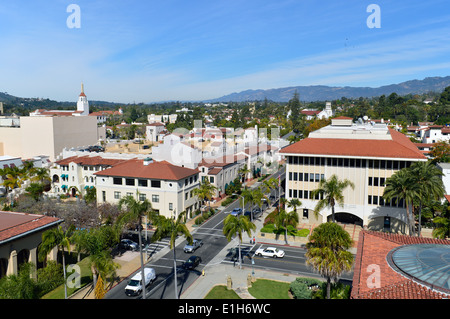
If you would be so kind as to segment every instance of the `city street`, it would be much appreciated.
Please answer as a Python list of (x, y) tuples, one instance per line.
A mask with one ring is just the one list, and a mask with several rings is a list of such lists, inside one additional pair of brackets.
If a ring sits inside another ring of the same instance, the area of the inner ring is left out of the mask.
[[(206, 272), (212, 267), (219, 264), (228, 264), (238, 268), (238, 242), (235, 237), (230, 244), (223, 234), (223, 222), (227, 215), (235, 208), (241, 207), (240, 201), (236, 200), (223, 210), (217, 213), (200, 226), (196, 227), (192, 232), (193, 238), (202, 240), (204, 244), (192, 254), (183, 252), (186, 241), (179, 238), (175, 249), (177, 269), (177, 295), (179, 296), (201, 275), (203, 270)], [(268, 244), (254, 243), (249, 240), (241, 244), (242, 265), (247, 268), (257, 269), (320, 278), (312, 269), (305, 264), (305, 257), (306, 249), (301, 247), (279, 245), (275, 246), (285, 251), (285, 256), (281, 258), (272, 258), (255, 256), (255, 252), (258, 248), (271, 246)], [(154, 253), (165, 248), (165, 252), (145, 265), (155, 269), (157, 276), (156, 280), (146, 289), (146, 299), (171, 299), (175, 298), (173, 262), (174, 258), (173, 251), (168, 249), (168, 240), (163, 240), (148, 250)], [(117, 285), (106, 294), (105, 299), (143, 298), (141, 296), (131, 297), (125, 296), (125, 287), (128, 281), (136, 272)], [(185, 270), (180, 266), (192, 255), (200, 256), (203, 261), (193, 270)], [(256, 217), (255, 222), (262, 223), (267, 211), (263, 211), (263, 213)], [(228, 244), (229, 248), (221, 259), (216, 257)], [(353, 273), (346, 273), (341, 277), (345, 280), (351, 280)], [(277, 196), (278, 192), (272, 191), (271, 196)], [(246, 209), (251, 209), (250, 205), (246, 205)], [(267, 205), (262, 208), (267, 210)], [(279, 173), (275, 173), (276, 178)]]

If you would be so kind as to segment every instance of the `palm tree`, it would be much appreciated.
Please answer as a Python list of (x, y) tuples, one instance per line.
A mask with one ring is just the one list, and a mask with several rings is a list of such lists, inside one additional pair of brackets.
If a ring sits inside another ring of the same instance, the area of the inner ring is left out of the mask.
[(302, 203), (299, 199), (295, 198), (293, 198), (287, 202), (287, 206), (290, 208), (293, 208), (293, 212), (294, 210), (295, 212), (297, 207), (302, 205)]
[(252, 190), (252, 203), (256, 205), (261, 209), (262, 209), (263, 201), (265, 200), (267, 201), (268, 199), (260, 187), (258, 187), (253, 189)]
[(314, 211), (316, 218), (321, 210), (326, 207), (331, 207), (332, 213), (332, 222), (335, 223), (335, 207), (336, 203), (343, 205), (344, 201), (343, 191), (349, 186), (354, 190), (354, 185), (351, 181), (347, 179), (343, 180), (344, 181), (339, 180), (337, 176), (333, 174), (329, 179), (324, 179), (319, 182), (318, 188), (312, 191), (313, 198), (318, 195), (320, 199), (316, 205)]
[(48, 230), (43, 233), (42, 238), (42, 242), (39, 248), (38, 256), (40, 261), (43, 261), (50, 252), (52, 250), (57, 246), (57, 249), (62, 251), (62, 256), (64, 279), (64, 285), (65, 299), (67, 299), (66, 271), (64, 249), (66, 248), (69, 253), (70, 251), (70, 246), (71, 242), (70, 238), (72, 235), (75, 228), (72, 224), (65, 232), (61, 226), (54, 228)]
[(214, 185), (210, 183), (208, 179), (206, 179), (201, 183), (200, 183), (199, 187), (193, 190), (193, 194), (197, 196), (202, 202), (206, 199), (208, 199), (209, 203), (209, 209), (211, 209), (211, 200), (215, 194), (215, 191), (218, 189)]
[[(96, 228), (76, 230), (71, 237), (71, 242), (74, 244), (78, 254), (85, 253), (89, 256), (89, 264), (93, 277), (93, 287), (98, 288), (97, 284), (103, 284), (103, 278), (107, 278), (109, 276), (114, 277), (116, 269), (120, 267), (118, 264), (114, 263), (111, 254), (111, 247), (118, 243), (120, 238), (121, 227), (120, 223), (115, 225), (106, 225)], [(98, 281), (98, 280), (101, 276), (102, 280)]]
[(239, 173), (241, 176), (241, 181), (244, 182), (247, 180), (247, 175), (252, 171), (248, 168), (247, 164), (243, 164), (245, 165), (240, 169), (239, 168)]
[[(146, 215), (148, 215), (150, 210), (152, 209), (151, 204), (146, 198), (144, 201), (136, 201), (133, 196), (129, 195), (120, 199), (119, 204), (119, 209), (122, 209), (125, 205), (128, 211), (119, 218), (119, 223), (123, 225), (136, 220), (138, 224), (139, 250), (140, 254), (141, 274), (142, 278), (145, 278), (143, 257), (142, 246), (142, 218)], [(146, 297), (146, 289), (144, 284), (143, 287), (143, 299), (147, 298)]]
[(433, 231), (433, 237), (435, 238), (444, 239), (448, 237), (450, 237), (450, 205), (445, 205), (444, 203), (443, 207), (442, 212), (440, 216), (434, 218), (433, 221), (436, 225), (435, 229)]
[(262, 186), (264, 190), (264, 192), (268, 192), (269, 193), (269, 197), (270, 199), (270, 194), (271, 190), (277, 190), (278, 186), (278, 180), (275, 178), (274, 177), (264, 180)]
[(286, 226), (290, 225), (296, 228), (298, 224), (299, 220), (298, 214), (295, 210), (288, 213), (288, 212), (285, 211), (287, 210), (281, 209), (276, 216), (276, 223), (278, 228), (284, 228), (285, 232), (285, 240), (287, 245), (288, 243), (288, 227)]
[(224, 220), (223, 232), (229, 242), (234, 236), (238, 236), (239, 240), (239, 266), (241, 269), (241, 247), (242, 237), (243, 231), (247, 233), (250, 238), (251, 234), (251, 231), (256, 229), (255, 224), (249, 220), (246, 216), (242, 215), (238, 217), (232, 215), (228, 215)]
[(157, 229), (152, 237), (151, 241), (154, 242), (168, 236), (170, 237), (170, 247), (173, 251), (174, 274), (175, 288), (175, 299), (179, 298), (178, 294), (177, 283), (177, 274), (176, 259), (175, 242), (178, 236), (181, 235), (185, 236), (186, 239), (189, 244), (192, 244), (193, 238), (188, 229), (184, 223), (182, 223), (184, 216), (185, 212), (181, 212), (178, 216), (176, 220), (173, 218), (167, 218), (164, 216), (159, 216), (156, 221), (156, 225)]
[(331, 279), (333, 278), (335, 282), (344, 271), (350, 271), (351, 269), (354, 257), (348, 250), (352, 244), (352, 240), (349, 234), (342, 227), (335, 223), (331, 222), (323, 223), (314, 229), (307, 244), (306, 261), (307, 265), (310, 265), (324, 277), (327, 279), (327, 299), (330, 299)]
[(422, 209), (424, 201), (432, 199), (436, 200), (440, 200), (445, 194), (445, 188), (441, 176), (443, 176), (442, 171), (435, 166), (431, 161), (425, 162), (415, 162), (410, 166), (409, 171), (413, 179), (413, 183), (419, 184), (418, 195), (416, 199), (419, 203), (418, 231), (418, 236), (422, 235), (421, 234), (421, 225)]
[(407, 168), (403, 168), (395, 173), (389, 178), (386, 180), (385, 187), (383, 194), (383, 198), (388, 202), (394, 199), (396, 204), (399, 200), (403, 200), (406, 206), (406, 213), (407, 223), (409, 230), (409, 234), (412, 235), (413, 233), (413, 219), (410, 213), (409, 207), (418, 196), (420, 191), (419, 186), (416, 182), (412, 175)]

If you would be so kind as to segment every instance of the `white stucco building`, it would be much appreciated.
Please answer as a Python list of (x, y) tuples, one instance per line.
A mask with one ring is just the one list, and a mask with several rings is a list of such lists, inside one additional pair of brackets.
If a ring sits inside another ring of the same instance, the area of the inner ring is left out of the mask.
[(180, 212), (186, 211), (188, 218), (199, 206), (197, 196), (194, 195), (193, 190), (199, 186), (199, 170), (173, 165), (166, 161), (156, 162), (149, 158), (147, 159), (131, 159), (107, 169), (93, 173), (96, 177), (97, 203), (109, 202), (112, 203), (117, 203), (125, 196), (133, 196), (137, 200), (143, 200), (148, 199), (151, 203), (152, 209), (156, 211), (161, 215), (168, 217), (176, 217)]

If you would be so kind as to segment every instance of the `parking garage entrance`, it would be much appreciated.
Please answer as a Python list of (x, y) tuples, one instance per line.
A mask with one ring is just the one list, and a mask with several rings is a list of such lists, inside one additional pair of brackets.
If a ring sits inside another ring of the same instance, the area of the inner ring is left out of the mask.
[[(335, 213), (335, 219), (337, 223), (348, 224), (352, 224), (357, 225), (363, 227), (363, 220), (357, 216), (353, 214), (349, 213)], [(328, 223), (332, 221), (332, 217), (330, 214), (327, 219)]]

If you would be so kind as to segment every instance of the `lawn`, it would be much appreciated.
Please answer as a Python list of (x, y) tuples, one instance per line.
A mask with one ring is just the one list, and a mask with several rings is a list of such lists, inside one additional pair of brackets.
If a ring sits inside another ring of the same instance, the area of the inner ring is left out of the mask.
[[(252, 285), (252, 287), (248, 289), (249, 293), (257, 299), (290, 299), (289, 294), (290, 283), (286, 282), (282, 282), (264, 279), (257, 279)], [(205, 297), (204, 299), (241, 299), (233, 290), (229, 290), (223, 285), (219, 285), (213, 287)]]
[(205, 297), (204, 299), (240, 299), (240, 297), (232, 290), (228, 290), (226, 286), (222, 285), (217, 285), (219, 286), (214, 286)]
[[(92, 281), (92, 274), (91, 270), (89, 266), (89, 257), (87, 257), (83, 259), (78, 263), (76, 264), (80, 266), (81, 276), (80, 280), (81, 282), (81, 287), (85, 286), (87, 284)], [(64, 299), (64, 285), (62, 285), (57, 288), (43, 296), (41, 299)], [(79, 289), (80, 288), (68, 288), (67, 290), (68, 296), (69, 296)]]
[(290, 283), (286, 282), (282, 282), (264, 279), (257, 279), (252, 285), (252, 287), (248, 289), (249, 293), (257, 299), (290, 299), (289, 295)]

